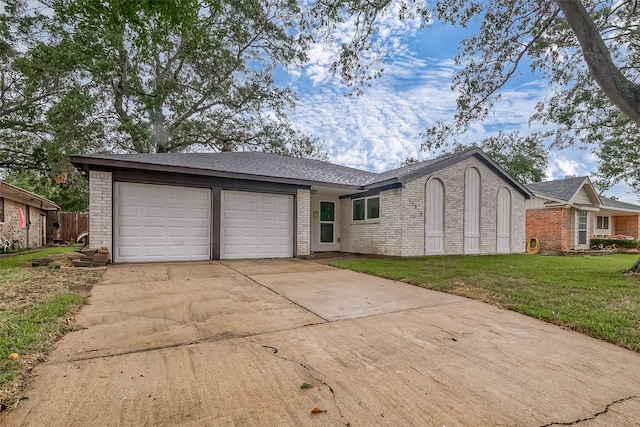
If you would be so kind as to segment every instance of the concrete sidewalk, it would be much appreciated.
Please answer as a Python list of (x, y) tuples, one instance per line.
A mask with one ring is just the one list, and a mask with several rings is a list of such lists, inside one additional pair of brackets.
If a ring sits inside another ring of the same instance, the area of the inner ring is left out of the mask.
[(640, 419), (640, 355), (534, 319), (471, 300), (301, 260), (289, 259), (110, 266), (77, 319), (86, 328), (63, 337), (48, 361), (37, 367), (35, 385), (19, 408), (0, 417), (1, 426), (87, 426), (334, 425), (369, 426), (373, 425), (480, 426), (490, 425), (543, 426), (575, 424), (590, 426), (637, 426)]

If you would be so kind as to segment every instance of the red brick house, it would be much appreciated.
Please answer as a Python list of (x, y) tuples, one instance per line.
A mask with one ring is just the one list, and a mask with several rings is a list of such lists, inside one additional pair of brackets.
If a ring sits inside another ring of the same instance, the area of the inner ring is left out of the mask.
[(578, 177), (530, 184), (526, 186), (536, 197), (526, 201), (526, 234), (528, 238), (535, 237), (539, 239), (541, 252), (549, 252), (590, 249), (590, 239), (597, 237), (628, 236), (638, 240), (640, 236), (640, 206), (614, 200), (599, 196), (588, 177)]

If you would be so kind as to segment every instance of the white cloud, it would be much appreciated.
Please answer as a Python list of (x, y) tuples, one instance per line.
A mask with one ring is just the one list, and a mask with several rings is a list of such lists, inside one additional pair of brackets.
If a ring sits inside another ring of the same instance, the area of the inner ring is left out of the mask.
[(585, 158), (580, 159), (576, 158), (569, 158), (552, 151), (550, 155), (548, 168), (546, 172), (547, 178), (551, 180), (562, 179), (570, 175), (573, 176), (588, 176), (593, 168), (592, 165), (586, 164)]
[[(290, 116), (293, 122), (305, 132), (324, 139), (332, 162), (368, 170), (381, 171), (396, 167), (410, 155), (421, 159), (431, 155), (419, 151), (423, 139), (419, 134), (439, 120), (450, 121), (456, 111), (456, 93), (450, 90), (450, 83), (455, 67), (452, 61), (404, 56), (392, 61), (381, 79), (375, 80), (362, 96), (344, 96), (339, 88), (326, 84), (300, 93), (301, 100)], [(462, 139), (462, 143), (471, 143), (502, 130), (520, 130), (524, 135), (529, 131), (527, 121), (543, 90), (540, 85), (528, 85), (527, 90), (504, 92), (503, 101), (498, 103), (495, 113), (482, 123), (474, 123)]]

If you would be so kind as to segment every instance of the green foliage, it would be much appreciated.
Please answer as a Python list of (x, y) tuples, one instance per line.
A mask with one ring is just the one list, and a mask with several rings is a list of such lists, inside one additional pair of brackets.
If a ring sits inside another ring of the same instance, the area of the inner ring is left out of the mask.
[[(18, 255), (7, 257), (0, 258), (0, 270), (4, 270), (19, 267), (25, 265), (30, 261), (34, 259), (41, 258), (45, 257), (47, 255), (59, 253), (72, 252), (74, 249), (74, 247), (61, 246), (59, 247), (55, 247), (49, 248), (35, 252)], [(0, 284), (2, 284), (1, 280)]]
[(60, 206), (63, 211), (76, 212), (81, 212), (88, 211), (89, 197), (88, 182), (76, 170), (72, 169), (67, 173), (62, 173), (54, 177), (47, 175), (35, 170), (30, 170), (11, 172), (4, 177), (4, 180), (9, 183), (53, 201)]
[(616, 239), (612, 239), (598, 238), (596, 239), (591, 239), (590, 244), (592, 248), (596, 248), (603, 247), (603, 248), (612, 247), (630, 249), (640, 249), (640, 240)]
[(597, 337), (627, 348), (640, 352), (640, 279), (636, 276), (626, 276), (621, 272), (636, 259), (634, 255), (617, 254), (597, 257), (563, 257), (520, 255), (456, 256), (434, 256), (430, 257), (377, 259), (357, 261), (339, 261), (332, 263), (337, 266), (406, 282), (427, 288), (479, 299)]
[(103, 115), (102, 130), (111, 143), (107, 148), (133, 152), (169, 152), (195, 150), (231, 151), (240, 148), (290, 153), (313, 152), (313, 140), (297, 133), (283, 115), (284, 108), (291, 106), (295, 99), (291, 90), (275, 86), (272, 72), (278, 66), (292, 67), (304, 60), (305, 39), (294, 32), (302, 14), (295, 3), (281, 0), (267, 2), (249, 1), (182, 0), (133, 2), (118, 0), (99, 2), (89, 0), (69, 1), (55, 2), (55, 32), (59, 43), (71, 46), (77, 62), (75, 83), (91, 98), (91, 109), (94, 115)]
[(12, 353), (23, 354), (28, 351), (33, 351), (33, 346), (38, 345), (46, 339), (46, 335), (53, 332), (61, 327), (58, 318), (62, 316), (72, 308), (83, 303), (83, 298), (75, 294), (59, 294), (49, 300), (43, 302), (32, 307), (24, 313), (3, 313), (0, 331), (0, 386), (9, 381), (13, 380), (19, 373), (18, 360), (14, 361), (7, 357)]
[(473, 123), (487, 119), (501, 99), (504, 89), (525, 67), (541, 75), (548, 85), (547, 95), (537, 106), (530, 120), (546, 125), (548, 131), (532, 133), (530, 139), (539, 145), (563, 148), (576, 145), (591, 150), (599, 158), (601, 178), (611, 183), (626, 182), (638, 190), (640, 163), (637, 147), (640, 143), (640, 52), (637, 2), (610, 0), (553, 1), (545, 0), (495, 0), (479, 1), (457, 0), (438, 0), (430, 4), (431, 10), (426, 9), (427, 2), (416, 0), (401, 0), (385, 2), (372, 2), (361, 0), (331, 0), (315, 3), (312, 24), (327, 29), (327, 38), (336, 26), (349, 20), (355, 22), (356, 30), (353, 39), (342, 46), (342, 54), (333, 67), (345, 81), (361, 83), (380, 74), (380, 68), (371, 68), (370, 58), (379, 52), (382, 36), (374, 24), (377, 18), (386, 14), (396, 14), (402, 21), (421, 17), (423, 25), (434, 20), (463, 27), (479, 24), (477, 32), (462, 41), (456, 60), (457, 67), (452, 79), (452, 88), (458, 92), (457, 111), (451, 121), (439, 122), (425, 131), (426, 140), (422, 148), (426, 150), (446, 149), (457, 142)]
[[(102, 152), (146, 152), (260, 150), (290, 155), (326, 158), (319, 141), (296, 130), (283, 113), (296, 101), (292, 90), (275, 85), (273, 73), (277, 67), (295, 67), (304, 61), (308, 39), (300, 30), (302, 15), (296, 3), (287, 1), (147, 0), (136, 2), (117, 0), (98, 2), (87, 0), (35, 1), (9, 0), (3, 3), (5, 11), (0, 17), (0, 168), (13, 172), (38, 171), (40, 183), (32, 176), (16, 179), (41, 189), (45, 195), (71, 211), (83, 209), (81, 187), (76, 195), (71, 190), (77, 183), (68, 155)], [(52, 178), (58, 183), (63, 176), (70, 177), (69, 188), (53, 189), (45, 179)]]
[[(474, 144), (482, 149), (485, 153), (517, 180), (522, 183), (540, 182), (545, 176), (545, 170), (548, 164), (548, 151), (536, 138), (520, 136), (519, 132), (500, 132), (495, 136), (489, 137), (484, 139), (478, 144)], [(459, 144), (454, 145), (456, 151), (467, 149), (469, 147)]]

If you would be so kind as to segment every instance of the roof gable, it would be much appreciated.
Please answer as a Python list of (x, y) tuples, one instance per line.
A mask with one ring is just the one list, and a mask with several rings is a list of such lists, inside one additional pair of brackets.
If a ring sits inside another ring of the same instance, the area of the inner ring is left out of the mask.
[(549, 199), (551, 202), (573, 204), (584, 206), (589, 205), (599, 207), (602, 203), (589, 178), (585, 176), (527, 184), (526, 187), (538, 197)]

